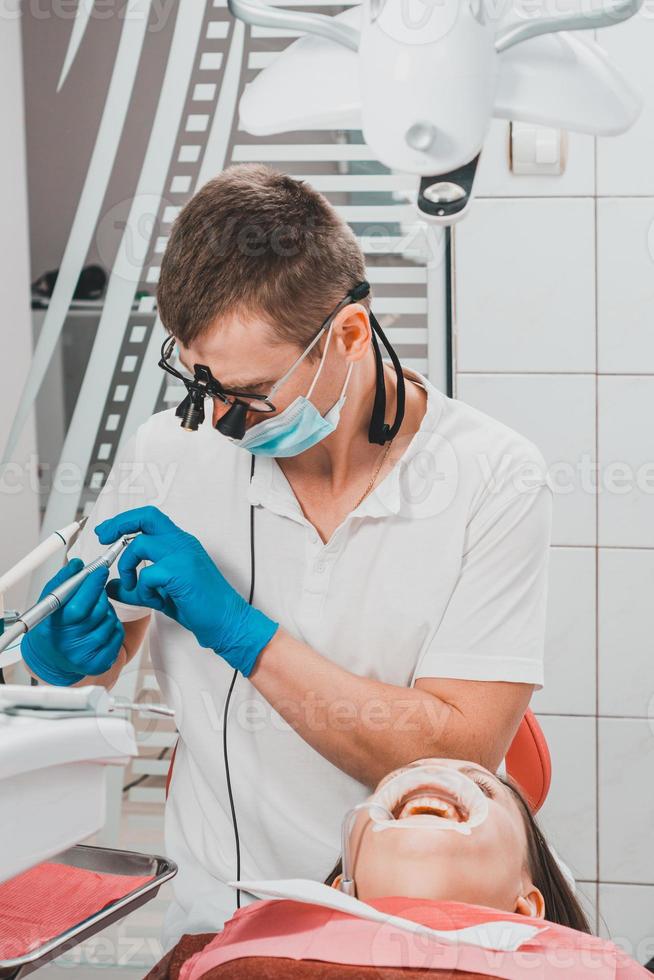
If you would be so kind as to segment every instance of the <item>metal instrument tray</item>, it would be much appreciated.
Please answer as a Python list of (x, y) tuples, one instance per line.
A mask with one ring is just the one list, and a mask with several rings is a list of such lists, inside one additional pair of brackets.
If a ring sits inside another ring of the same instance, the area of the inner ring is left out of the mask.
[(31, 973), (112, 923), (124, 917), (156, 896), (162, 884), (172, 878), (177, 872), (177, 865), (166, 857), (88, 845), (76, 845), (49, 859), (50, 863), (60, 863), (97, 872), (135, 876), (153, 875), (152, 880), (130, 892), (85, 919), (69, 929), (20, 957), (0, 961), (0, 980), (17, 980)]

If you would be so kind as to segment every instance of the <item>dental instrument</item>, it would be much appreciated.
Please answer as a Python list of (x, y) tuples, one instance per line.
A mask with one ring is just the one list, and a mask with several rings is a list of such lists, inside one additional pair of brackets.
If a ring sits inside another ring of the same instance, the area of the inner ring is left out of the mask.
[(77, 539), (89, 518), (84, 517), (80, 520), (72, 522), (64, 527), (54, 531), (30, 552), (16, 563), (13, 567), (0, 576), (0, 635), (3, 630), (3, 625), (6, 621), (4, 602), (5, 593), (27, 575), (32, 572), (56, 553), (63, 545), (67, 551)]
[(125, 535), (109, 547), (103, 554), (87, 565), (79, 572), (59, 585), (27, 610), (0, 637), (0, 652), (6, 649), (12, 642), (26, 633), (66, 603), (66, 602), (88, 576), (99, 568), (109, 568), (133, 539), (137, 535)]
[(120, 710), (129, 710), (160, 715), (167, 717), (174, 717), (175, 711), (165, 704), (141, 702), (132, 702), (112, 695), (101, 685), (90, 685), (78, 688), (16, 685), (12, 684), (0, 687), (0, 713), (25, 716), (54, 718), (59, 717), (72, 717), (79, 713), (84, 714), (102, 714)]

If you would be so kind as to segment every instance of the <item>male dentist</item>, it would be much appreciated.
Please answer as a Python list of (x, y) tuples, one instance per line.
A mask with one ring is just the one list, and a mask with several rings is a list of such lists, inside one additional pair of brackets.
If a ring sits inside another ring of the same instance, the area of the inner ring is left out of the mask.
[(208, 182), (178, 215), (165, 253), (158, 286), (158, 313), (168, 333), (159, 366), (182, 376), (184, 403), (145, 420), (113, 466), (73, 558), (55, 577), (63, 580), (124, 532), (142, 532), (126, 549), (105, 590), (106, 571), (90, 576), (67, 606), (24, 637), (23, 656), (34, 675), (51, 684), (114, 683), (149, 631), (151, 658), (164, 697), (175, 710), (179, 737), (166, 813), (166, 850), (180, 867), (167, 924), (167, 944), (186, 932), (216, 930), (235, 908), (231, 879), (325, 878), (339, 854), (341, 817), (386, 773), (421, 756), (464, 758), (495, 768), (503, 758), (535, 687), (541, 685), (551, 501), (541, 454), (525, 439), (472, 408), (444, 396), (420, 375), (381, 359), (382, 332), (373, 316), (362, 254), (353, 234), (323, 197), (309, 186), (262, 166), (239, 166)]

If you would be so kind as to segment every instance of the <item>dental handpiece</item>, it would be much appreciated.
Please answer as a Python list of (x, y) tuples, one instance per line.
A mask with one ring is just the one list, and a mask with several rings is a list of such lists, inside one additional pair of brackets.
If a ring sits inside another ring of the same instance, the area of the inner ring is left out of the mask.
[(0, 713), (12, 714), (41, 713), (47, 716), (55, 712), (61, 712), (63, 717), (77, 713), (84, 715), (94, 711), (100, 714), (116, 711), (136, 711), (140, 713), (161, 715), (167, 717), (174, 717), (175, 711), (164, 703), (134, 702), (110, 694), (104, 687), (97, 685), (86, 685), (80, 688), (18, 685), (7, 684), (0, 686)]
[(100, 556), (91, 562), (74, 575), (54, 588), (45, 596), (23, 613), (16, 621), (0, 638), (0, 652), (4, 649), (19, 636), (27, 632), (61, 607), (91, 573), (101, 567), (109, 568), (128, 545), (137, 535), (123, 535)]

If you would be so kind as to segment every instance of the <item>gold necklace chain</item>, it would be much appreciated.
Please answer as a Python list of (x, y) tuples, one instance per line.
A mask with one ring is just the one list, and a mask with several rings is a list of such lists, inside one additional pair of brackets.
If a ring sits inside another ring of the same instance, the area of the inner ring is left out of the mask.
[(392, 438), (386, 448), (379, 463), (375, 469), (371, 479), (364, 492), (359, 498), (353, 508), (354, 511), (358, 507), (373, 488), (381, 470), (387, 458), (393, 443)]

